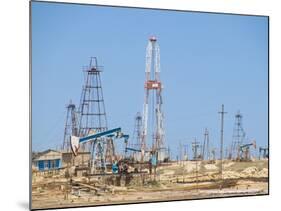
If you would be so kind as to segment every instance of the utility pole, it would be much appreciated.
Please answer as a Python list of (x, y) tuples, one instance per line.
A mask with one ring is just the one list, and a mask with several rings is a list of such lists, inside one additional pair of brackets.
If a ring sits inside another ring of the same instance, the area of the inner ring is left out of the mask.
[(203, 145), (202, 160), (205, 160), (205, 157), (208, 161), (210, 159), (210, 155), (209, 144), (209, 133), (207, 128), (205, 128), (204, 139)]
[(220, 170), (221, 180), (220, 189), (222, 189), (223, 177), (223, 135), (224, 119), (224, 114), (228, 113), (224, 111), (224, 104), (222, 104), (222, 110), (218, 112), (221, 116), (221, 136), (220, 151), (220, 161), (221, 159), (220, 166)]

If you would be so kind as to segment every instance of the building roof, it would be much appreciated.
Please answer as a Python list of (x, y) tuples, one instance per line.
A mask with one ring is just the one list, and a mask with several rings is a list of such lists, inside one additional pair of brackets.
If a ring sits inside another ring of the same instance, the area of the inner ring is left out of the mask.
[(61, 159), (62, 155), (62, 153), (58, 151), (50, 149), (49, 149), (47, 150), (46, 150), (42, 152), (37, 153), (33, 158), (33, 161), (46, 160), (50, 160)]

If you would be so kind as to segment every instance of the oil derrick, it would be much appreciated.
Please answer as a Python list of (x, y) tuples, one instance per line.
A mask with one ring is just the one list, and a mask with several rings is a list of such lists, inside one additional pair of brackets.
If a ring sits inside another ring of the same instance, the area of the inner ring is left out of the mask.
[(66, 108), (67, 108), (66, 120), (65, 125), (63, 143), (62, 150), (69, 152), (70, 152), (71, 148), (70, 143), (70, 139), (72, 135), (77, 136), (78, 131), (77, 124), (77, 116), (75, 104), (74, 104), (70, 101)]
[(240, 147), (243, 143), (244, 137), (245, 139), (245, 134), (244, 130), (242, 126), (242, 114), (238, 111), (236, 115), (235, 116), (235, 125), (234, 125), (232, 141), (231, 146), (229, 152), (229, 159), (239, 159)]
[[(131, 147), (135, 149), (138, 149), (138, 151), (141, 147), (141, 133), (142, 121), (142, 117), (140, 112), (139, 112), (136, 114), (134, 126), (133, 139), (134, 142), (132, 146)], [(140, 159), (137, 155), (138, 153), (137, 152), (133, 152), (134, 156), (133, 154), (134, 159), (140, 160)]]
[(151, 145), (151, 151), (157, 154), (159, 160), (159, 153), (160, 149), (163, 149), (164, 143), (163, 115), (162, 110), (162, 91), (163, 87), (160, 78), (160, 50), (157, 41), (156, 37), (153, 36), (149, 38), (148, 45), (146, 49), (146, 58), (145, 81), (144, 87), (145, 89), (145, 94), (143, 112), (143, 118), (141, 142), (142, 161), (147, 147), (147, 143), (148, 139), (152, 138)]
[(200, 149), (200, 145), (198, 141), (197, 142), (195, 138), (194, 142), (192, 142), (192, 146), (193, 156), (193, 160), (200, 160), (201, 158), (201, 156), (199, 152), (198, 151), (199, 147)]
[(203, 150), (202, 154), (202, 158), (203, 160), (207, 159), (208, 160), (210, 159), (210, 155), (209, 142), (209, 132), (207, 128), (206, 127), (204, 134)]
[(140, 149), (141, 141), (141, 131), (142, 121), (142, 117), (140, 112), (139, 112), (136, 114), (134, 128), (133, 139), (135, 142), (134, 141), (134, 146), (132, 146), (136, 149)]
[[(80, 107), (79, 112), (80, 112), (79, 131), (79, 135), (80, 137), (99, 132), (105, 131), (108, 129), (107, 122), (103, 93), (100, 74), (102, 71), (102, 67), (98, 65), (96, 57), (91, 57), (89, 66), (85, 69), (85, 83), (83, 87), (82, 92), (80, 103)], [(83, 145), (84, 150), (92, 152), (93, 160), (99, 160), (102, 164), (106, 160), (111, 160), (114, 155), (114, 150), (113, 143), (112, 139), (99, 139), (94, 143), (90, 143), (84, 146)]]

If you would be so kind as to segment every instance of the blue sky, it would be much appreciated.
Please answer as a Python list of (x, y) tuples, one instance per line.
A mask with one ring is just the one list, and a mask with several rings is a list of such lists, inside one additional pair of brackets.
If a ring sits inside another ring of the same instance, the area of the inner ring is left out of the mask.
[(202, 142), (205, 127), (209, 128), (211, 146), (218, 147), (220, 135), (220, 121), (218, 112), (223, 102), (227, 113), (225, 117), (225, 141), (228, 145), (232, 139), (232, 133), (234, 125), (234, 115), (239, 109), (243, 116), (243, 126), (249, 139), (256, 139), (258, 146), (266, 146), (268, 139), (268, 66), (268, 36), (267, 32), (268, 24), (266, 17), (184, 12), (106, 7), (32, 2), (32, 138), (34, 150), (43, 150), (47, 148), (54, 148), (62, 144), (64, 123), (66, 114), (66, 105), (71, 98), (74, 103), (79, 103), (83, 81), (82, 67), (89, 64), (90, 56), (96, 56), (100, 65), (104, 66), (102, 77), (103, 88), (109, 128), (120, 127), (126, 132), (132, 135), (135, 115), (138, 111), (142, 111), (144, 95), (143, 87), (145, 74), (145, 51), (149, 36), (156, 35), (160, 46), (161, 62), (161, 78), (164, 86), (163, 95), (163, 109), (165, 113), (165, 123), (166, 144), (170, 146), (174, 155), (178, 152), (179, 142), (190, 144), (195, 137)]

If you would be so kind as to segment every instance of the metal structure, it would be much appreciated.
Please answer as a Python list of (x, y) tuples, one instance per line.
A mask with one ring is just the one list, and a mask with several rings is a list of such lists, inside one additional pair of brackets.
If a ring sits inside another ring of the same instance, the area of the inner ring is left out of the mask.
[(209, 140), (209, 132), (207, 128), (206, 127), (204, 134), (203, 150), (202, 155), (202, 159), (205, 160), (205, 159), (210, 160), (210, 155)]
[(182, 144), (181, 140), (179, 143), (179, 157), (178, 157), (180, 161), (187, 161), (189, 159), (188, 156), (189, 153), (188, 152), (189, 147), (188, 144)]
[(66, 120), (65, 125), (63, 143), (62, 150), (69, 152), (70, 152), (71, 145), (70, 144), (70, 137), (73, 135), (77, 136), (78, 134), (78, 123), (77, 119), (76, 106), (70, 100), (70, 102), (67, 106)]
[[(138, 112), (135, 117), (134, 129), (132, 139), (133, 143), (128, 146), (126, 146), (126, 148), (130, 148), (135, 149), (140, 151), (141, 147), (141, 139), (142, 121), (142, 117), (140, 112)], [(139, 160), (140, 156), (136, 156), (139, 155), (141, 154), (139, 153), (135, 153), (139, 151), (136, 151), (132, 150), (133, 155), (132, 155), (134, 159)]]
[(239, 159), (240, 146), (242, 145), (245, 138), (246, 133), (245, 133), (243, 128), (242, 125), (242, 114), (238, 111), (236, 115), (235, 116), (235, 125), (234, 125), (232, 141), (229, 152), (229, 154), (228, 158), (231, 159)]
[(262, 157), (262, 159), (268, 159), (269, 157), (269, 152), (268, 147), (259, 147), (259, 161)]
[(251, 159), (250, 148), (251, 146), (255, 148), (256, 148), (256, 143), (254, 140), (252, 143), (244, 144), (239, 146), (239, 156), (238, 160), (241, 161), (250, 161)]
[(184, 151), (183, 150), (183, 146), (180, 140), (179, 145), (179, 153), (178, 151), (179, 155), (179, 160), (182, 161), (183, 159)]
[(215, 161), (216, 159), (216, 150), (214, 147), (211, 151), (211, 156), (212, 154), (211, 161)]
[(135, 140), (134, 147), (136, 148), (140, 148), (141, 144), (141, 131), (142, 121), (142, 117), (140, 112), (139, 111), (136, 115), (135, 120), (134, 130), (133, 137), (134, 142)]
[[(79, 112), (80, 116), (79, 127), (79, 131), (78, 135), (81, 137), (89, 136), (88, 135), (102, 132), (108, 130), (107, 120), (104, 101), (100, 74), (102, 71), (102, 67), (98, 66), (97, 57), (91, 57), (90, 62), (85, 71), (85, 83), (83, 87), (82, 92), (80, 103)], [(114, 154), (114, 147), (112, 139), (99, 139), (98, 143), (94, 145), (90, 142), (85, 143), (82, 147), (82, 150), (87, 151), (97, 151), (96, 157), (96, 158), (101, 160), (104, 153), (105, 155), (105, 160), (111, 162), (113, 158)], [(97, 150), (93, 149), (93, 147), (97, 147)], [(106, 150), (106, 152), (103, 151)]]
[(200, 148), (200, 144), (195, 138), (194, 142), (192, 142), (193, 159), (194, 160), (201, 160), (202, 158), (202, 157), (201, 153), (197, 152), (199, 151), (198, 148)]
[[(71, 136), (71, 147), (72, 151), (75, 156), (77, 155), (81, 144), (90, 143), (91, 143), (92, 147), (92, 158), (91, 163), (92, 171), (95, 171), (95, 166), (100, 167), (101, 170), (104, 171), (106, 166), (105, 167), (106, 164), (104, 152), (104, 147), (103, 143), (105, 143), (104, 140), (112, 140), (116, 138), (124, 138), (124, 141), (126, 144), (130, 136), (122, 133), (121, 128), (113, 128), (115, 129), (108, 130), (101, 132), (93, 134), (88, 135), (84, 137)], [(95, 149), (99, 150), (98, 152), (100, 157), (100, 161), (96, 159), (95, 154), (96, 154)]]
[(148, 45), (146, 51), (146, 59), (145, 78), (146, 80), (144, 86), (145, 90), (145, 94), (143, 112), (143, 117), (142, 130), (141, 141), (142, 161), (144, 156), (144, 153), (147, 149), (147, 143), (148, 139), (152, 138), (152, 143), (151, 150), (157, 154), (160, 148), (163, 148), (164, 144), (164, 130), (163, 125), (162, 98), (162, 94), (163, 86), (160, 79), (160, 50), (157, 41), (156, 37), (153, 36), (149, 38)]
[(220, 147), (220, 168), (221, 182), (220, 189), (222, 189), (223, 177), (223, 140), (224, 124), (224, 116), (227, 112), (224, 111), (224, 104), (222, 104), (222, 110), (218, 112), (221, 116), (221, 131), (220, 129), (221, 134)]
[(184, 154), (183, 159), (183, 160), (187, 161), (189, 159), (188, 156), (188, 146), (189, 145), (185, 144), (183, 146), (183, 152), (184, 150), (183, 156)]

